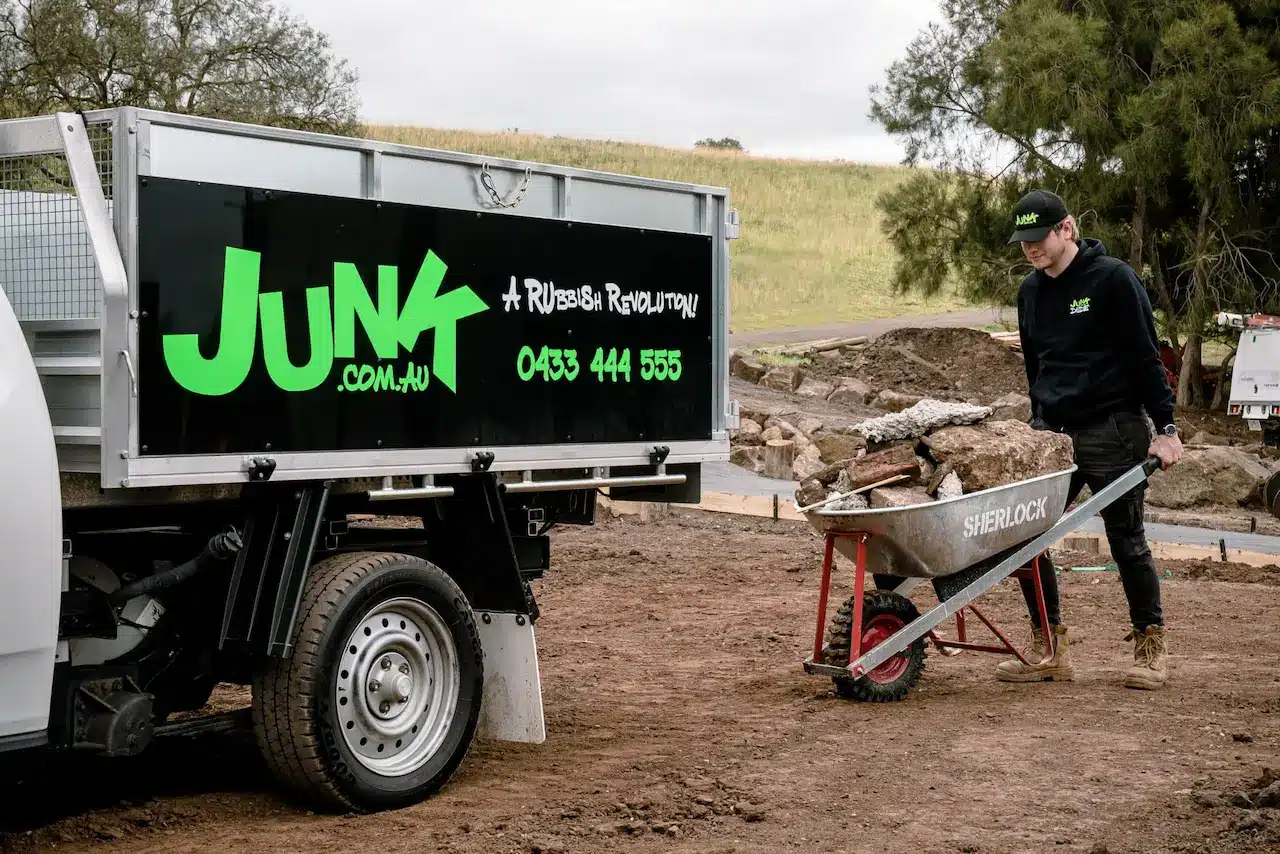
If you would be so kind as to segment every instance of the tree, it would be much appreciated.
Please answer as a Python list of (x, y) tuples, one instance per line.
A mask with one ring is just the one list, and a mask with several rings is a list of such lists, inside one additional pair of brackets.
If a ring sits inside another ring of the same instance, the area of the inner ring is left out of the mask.
[(357, 73), (332, 53), (328, 37), (264, 0), (0, 0), (0, 117), (41, 114), (54, 110), (86, 110), (126, 105), (313, 131), (349, 134), (359, 133)]
[(740, 141), (734, 138), (728, 137), (724, 137), (719, 139), (705, 138), (700, 140), (695, 143), (695, 148), (707, 148), (739, 151), (743, 151), (744, 149)]
[(1084, 229), (1142, 273), (1175, 351), (1186, 340), (1178, 403), (1200, 403), (1200, 350), (1216, 308), (1268, 309), (1276, 299), (1280, 165), (1277, 136), (1280, 131), (1280, 2), (1261, 0), (943, 0), (944, 21), (924, 31), (889, 70), (890, 86), (873, 89), (872, 117), (891, 133), (905, 137), (908, 163), (933, 162), (936, 168), (914, 177), (880, 199), (887, 233), (898, 249), (897, 288), (934, 291), (956, 276), (968, 298), (1009, 304), (1027, 267), (1018, 248), (1005, 246), (1012, 201), (1032, 186), (1049, 187), (1073, 201)]

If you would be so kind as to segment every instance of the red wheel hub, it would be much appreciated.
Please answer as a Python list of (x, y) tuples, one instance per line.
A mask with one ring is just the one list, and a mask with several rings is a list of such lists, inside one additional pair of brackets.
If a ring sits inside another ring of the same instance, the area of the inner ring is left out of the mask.
[[(862, 634), (861, 652), (865, 653), (884, 641), (902, 628), (905, 624), (900, 618), (882, 613), (865, 622)], [(909, 662), (906, 656), (901, 653), (889, 659), (873, 670), (866, 674), (866, 678), (880, 684), (891, 683), (902, 675), (907, 669)]]

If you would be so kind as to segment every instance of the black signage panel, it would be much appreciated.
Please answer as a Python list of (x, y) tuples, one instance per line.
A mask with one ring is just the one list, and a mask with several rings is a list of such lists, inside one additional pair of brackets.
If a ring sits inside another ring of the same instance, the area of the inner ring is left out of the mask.
[(325, 451), (709, 439), (712, 413), (712, 238), (704, 236), (470, 212), (146, 177), (139, 186), (139, 433), (144, 455)]

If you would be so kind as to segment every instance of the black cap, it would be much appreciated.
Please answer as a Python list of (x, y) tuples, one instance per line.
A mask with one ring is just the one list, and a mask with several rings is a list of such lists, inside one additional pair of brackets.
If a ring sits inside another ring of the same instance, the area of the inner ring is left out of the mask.
[(1014, 208), (1013, 215), (1015, 229), (1007, 243), (1030, 242), (1037, 242), (1044, 239), (1054, 226), (1066, 219), (1069, 214), (1064, 201), (1060, 196), (1045, 190), (1034, 190), (1023, 196)]

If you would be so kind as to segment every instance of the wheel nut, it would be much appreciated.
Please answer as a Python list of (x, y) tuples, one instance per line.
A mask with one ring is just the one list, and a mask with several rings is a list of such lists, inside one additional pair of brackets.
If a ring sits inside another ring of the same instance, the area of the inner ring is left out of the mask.
[(389, 712), (390, 708), (390, 704), (386, 702), (380, 703), (380, 711), (385, 714), (385, 713)]
[(372, 680), (369, 685), (369, 692), (375, 692), (379, 691), (381, 686), (379, 680)]
[(411, 670), (407, 664), (400, 664), (399, 671), (404, 674), (408, 674)]
[(384, 657), (381, 662), (381, 667), (385, 670), (390, 669), (391, 665), (390, 659)]

